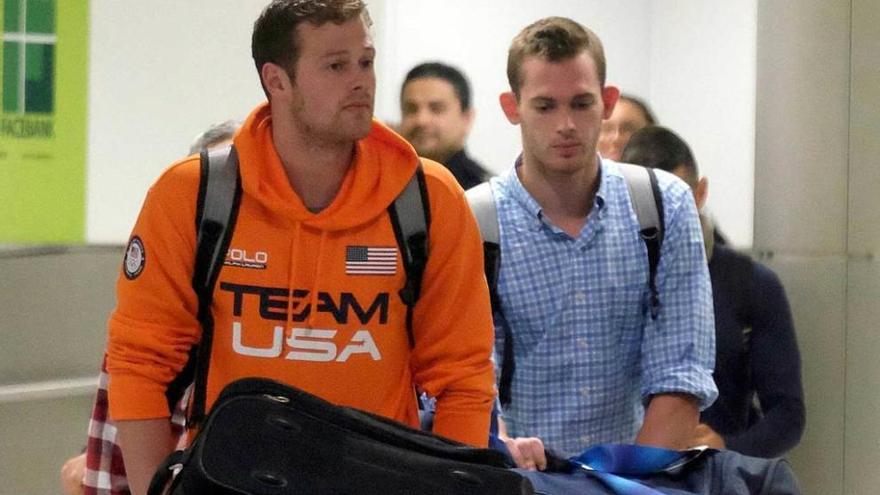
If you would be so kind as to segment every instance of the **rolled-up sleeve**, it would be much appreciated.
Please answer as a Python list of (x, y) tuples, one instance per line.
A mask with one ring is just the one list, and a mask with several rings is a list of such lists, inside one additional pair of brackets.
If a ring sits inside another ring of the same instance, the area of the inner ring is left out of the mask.
[(710, 406), (717, 396), (717, 389), (712, 376), (714, 367), (715, 343), (714, 318), (711, 285), (699, 219), (691, 193), (686, 184), (658, 172), (664, 194), (665, 237), (662, 245), (656, 280), (661, 306), (657, 319), (649, 319), (642, 343), (642, 397), (645, 402), (651, 396), (664, 393), (682, 393), (691, 395), (698, 399), (701, 410)]

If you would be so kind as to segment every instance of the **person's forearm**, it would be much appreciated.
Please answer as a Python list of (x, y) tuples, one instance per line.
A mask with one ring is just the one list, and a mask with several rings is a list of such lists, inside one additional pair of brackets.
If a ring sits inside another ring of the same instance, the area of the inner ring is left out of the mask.
[(774, 404), (773, 408), (767, 411), (761, 420), (739, 434), (727, 436), (724, 439), (729, 449), (751, 456), (760, 457), (776, 457), (781, 456), (797, 445), (803, 433), (805, 425), (805, 418), (803, 402), (795, 399), (790, 399), (778, 404)]
[(161, 419), (117, 421), (117, 439), (122, 451), (129, 485), (132, 495), (145, 495), (152, 477), (160, 463), (171, 453), (175, 446), (175, 440), (171, 432), (169, 418), (159, 418)]
[(696, 398), (685, 394), (660, 394), (653, 396), (646, 410), (643, 424), (635, 443), (677, 450), (690, 447), (689, 442), (695, 429), (699, 423), (699, 410)]

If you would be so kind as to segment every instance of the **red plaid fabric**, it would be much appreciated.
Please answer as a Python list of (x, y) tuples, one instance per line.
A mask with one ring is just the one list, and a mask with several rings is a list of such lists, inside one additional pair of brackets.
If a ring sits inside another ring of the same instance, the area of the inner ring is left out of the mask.
[[(130, 495), (121, 449), (116, 442), (116, 427), (108, 417), (108, 400), (107, 389), (109, 376), (106, 369), (106, 356), (101, 368), (95, 402), (89, 424), (86, 452), (86, 469), (84, 474), (83, 485), (85, 495)], [(171, 418), (172, 433), (179, 438), (183, 437), (185, 426), (186, 405), (189, 394), (189, 389), (176, 407)]]

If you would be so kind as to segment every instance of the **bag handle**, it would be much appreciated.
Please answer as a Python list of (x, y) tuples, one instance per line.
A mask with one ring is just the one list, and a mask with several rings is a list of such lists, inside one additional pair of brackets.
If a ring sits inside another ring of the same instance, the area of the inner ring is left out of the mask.
[(182, 465), (184, 458), (184, 450), (178, 450), (173, 452), (160, 464), (152, 478), (148, 488), (147, 495), (162, 495), (165, 493), (169, 483)]

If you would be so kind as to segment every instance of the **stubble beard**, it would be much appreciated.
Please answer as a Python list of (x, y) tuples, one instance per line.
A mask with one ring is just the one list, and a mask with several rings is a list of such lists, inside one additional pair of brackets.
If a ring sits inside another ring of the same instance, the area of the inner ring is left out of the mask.
[(368, 135), (372, 124), (372, 114), (362, 122), (352, 119), (346, 122), (341, 112), (337, 113), (337, 117), (325, 123), (313, 122), (305, 118), (302, 105), (292, 105), (291, 110), (291, 116), (295, 126), (299, 131), (304, 142), (311, 146), (327, 148), (342, 146), (348, 146)]

